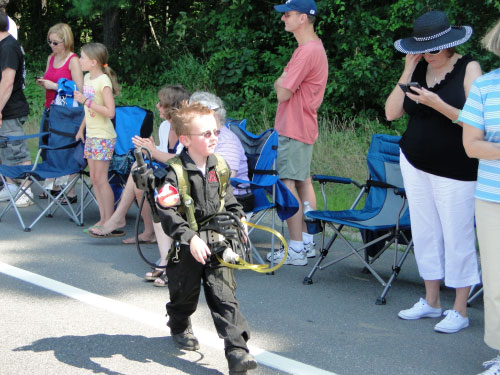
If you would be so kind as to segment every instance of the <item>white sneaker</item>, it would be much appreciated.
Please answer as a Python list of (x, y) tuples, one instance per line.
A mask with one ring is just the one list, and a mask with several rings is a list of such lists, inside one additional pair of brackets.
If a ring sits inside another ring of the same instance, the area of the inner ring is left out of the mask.
[(424, 318), (436, 318), (441, 317), (442, 313), (442, 308), (434, 308), (429, 305), (425, 299), (421, 298), (411, 309), (402, 310), (398, 313), (398, 317), (402, 319), (409, 320), (414, 320)]
[(483, 363), (483, 367), (489, 367), (488, 369), (483, 372), (477, 375), (500, 375), (500, 355), (493, 359), (494, 360), (487, 361)]
[(312, 241), (308, 243), (304, 243), (304, 250), (306, 253), (307, 258), (312, 258), (316, 257), (315, 243)]
[(284, 253), (284, 249), (283, 248), (279, 248), (281, 249), (274, 251), (274, 253), (270, 251), (266, 255), (266, 260), (270, 262), (273, 255), (274, 254), (274, 261), (275, 263), (277, 259), (282, 259)]
[(17, 185), (8, 183), (6, 188), (5, 186), (0, 192), (0, 201), (8, 201), (10, 198), (10, 196), (7, 190), (7, 187), (10, 191), (12, 195), (13, 194), (17, 191)]
[[(16, 205), (18, 208), (22, 208), (27, 207), (34, 204), (33, 199), (34, 197), (32, 193), (30, 188), (29, 187), (26, 191), (26, 193), (22, 194), (16, 201)], [(30, 198), (31, 196), (31, 200)]]
[(455, 333), (469, 326), (469, 321), (468, 317), (464, 317), (455, 310), (446, 310), (444, 313), (445, 317), (442, 321), (435, 325), (434, 330), (438, 332), (445, 333)]
[[(295, 265), (300, 266), (307, 265), (308, 262), (304, 251), (300, 252), (296, 252), (290, 248), (288, 250), (288, 255), (283, 265)], [(285, 253), (283, 248), (274, 253), (274, 263), (280, 263), (283, 258)], [(266, 257), (270, 262), (271, 257), (271, 253), (268, 253)]]

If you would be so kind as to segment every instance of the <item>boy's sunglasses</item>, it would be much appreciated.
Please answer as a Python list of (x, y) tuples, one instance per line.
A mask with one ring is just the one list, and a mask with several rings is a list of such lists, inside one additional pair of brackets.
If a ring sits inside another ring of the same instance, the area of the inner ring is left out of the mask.
[(50, 45), (57, 46), (60, 44), (64, 43), (62, 42), (48, 40), (48, 44)]
[[(210, 130), (209, 130), (199, 134), (190, 134), (188, 135), (195, 136), (203, 136), (203, 137), (208, 139), (209, 138), (212, 136), (212, 131)], [(213, 132), (214, 136), (218, 137), (221, 131), (218, 129), (216, 130), (213, 131)]]

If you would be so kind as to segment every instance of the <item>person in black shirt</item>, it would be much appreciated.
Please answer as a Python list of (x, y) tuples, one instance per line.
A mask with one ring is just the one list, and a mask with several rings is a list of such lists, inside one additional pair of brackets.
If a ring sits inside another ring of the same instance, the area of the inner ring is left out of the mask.
[[(444, 278), (445, 285), (456, 289), (456, 297), (453, 309), (444, 312), (445, 318), (433, 327), (437, 332), (454, 333), (468, 326), (467, 302), (470, 286), (479, 282), (474, 225), (474, 192), (477, 175), (477, 160), (467, 158), (462, 142), (462, 124), (456, 121), (473, 81), (482, 74), (478, 63), (467, 56), (461, 56), (455, 50), (456, 46), (466, 42), (472, 34), (472, 28), (468, 26), (458, 27), (450, 26), (446, 14), (440, 11), (430, 11), (414, 21), (413, 37), (395, 41), (395, 49), (406, 54), (404, 71), (385, 104), (386, 117), (390, 121), (400, 118), (406, 112), (409, 116), (408, 126), (400, 142), (400, 164), (409, 204), (414, 250), (420, 275), (425, 281), (426, 295), (410, 309), (400, 311), (398, 315), (401, 319), (437, 318), (443, 316), (440, 301), (440, 281)], [(408, 82), (416, 82), (408, 92), (403, 89)]]
[[(23, 91), (25, 74), (24, 65), (24, 55), (20, 45), (15, 38), (10, 35), (8, 31), (8, 17), (4, 12), (0, 11), (0, 123), (0, 136), (21, 136), (25, 135), (22, 125), (25, 121), (29, 111), (29, 107)], [(29, 165), (31, 162), (30, 154), (25, 141), (2, 142), (0, 149), (0, 159), (2, 164), (14, 166), (19, 165)], [(0, 193), (0, 201), (4, 201), (9, 199), (8, 189), (13, 193), (18, 189), (13, 180), (7, 179), (8, 183)], [(25, 193), (31, 195), (30, 189)]]

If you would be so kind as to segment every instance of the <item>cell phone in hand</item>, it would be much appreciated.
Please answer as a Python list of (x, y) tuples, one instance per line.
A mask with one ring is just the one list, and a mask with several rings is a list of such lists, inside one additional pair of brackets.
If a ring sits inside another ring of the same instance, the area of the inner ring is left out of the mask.
[(415, 87), (421, 89), (421, 87), (419, 83), (417, 82), (410, 82), (407, 84), (398, 83), (399, 86), (405, 94), (406, 93), (413, 87)]

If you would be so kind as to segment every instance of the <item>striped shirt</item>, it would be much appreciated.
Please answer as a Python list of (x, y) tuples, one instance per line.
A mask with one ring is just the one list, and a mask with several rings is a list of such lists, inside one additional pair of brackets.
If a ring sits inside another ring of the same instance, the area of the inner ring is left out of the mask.
[[(486, 141), (500, 144), (500, 69), (497, 69), (476, 79), (469, 92), (467, 100), (458, 120), (481, 130), (484, 132), (484, 140)], [(494, 160), (489, 160), (481, 159), (479, 163), (478, 174), (475, 197), (482, 200), (500, 203), (500, 159)]]

